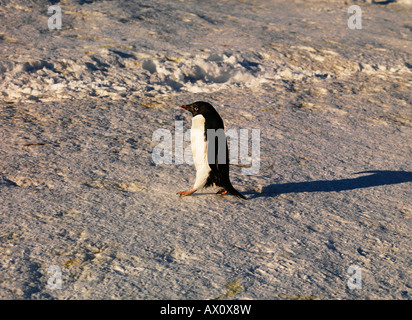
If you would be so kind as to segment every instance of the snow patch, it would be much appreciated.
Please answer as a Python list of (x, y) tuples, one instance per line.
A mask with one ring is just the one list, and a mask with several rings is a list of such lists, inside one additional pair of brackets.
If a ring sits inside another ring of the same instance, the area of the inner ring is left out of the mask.
[(159, 57), (149, 60), (145, 60), (142, 64), (143, 69), (148, 71), (149, 85), (167, 85), (169, 90), (184, 91), (196, 93), (201, 92), (209, 92), (216, 89), (218, 84), (226, 87), (230, 85), (252, 87), (259, 83), (264, 82), (262, 77), (264, 69), (259, 62), (251, 61), (238, 54), (223, 53), (223, 54), (212, 53), (208, 55), (198, 55), (194, 56), (190, 55), (172, 59), (168, 57)]

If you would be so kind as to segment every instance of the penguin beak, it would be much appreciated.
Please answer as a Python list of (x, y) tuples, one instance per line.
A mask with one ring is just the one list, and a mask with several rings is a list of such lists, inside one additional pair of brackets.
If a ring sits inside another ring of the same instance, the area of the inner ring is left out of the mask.
[(191, 105), (183, 105), (180, 107), (186, 110), (192, 114), (193, 115), (194, 115), (193, 108), (193, 106)]
[(193, 115), (193, 110), (191, 105), (183, 105), (180, 107), (192, 113)]

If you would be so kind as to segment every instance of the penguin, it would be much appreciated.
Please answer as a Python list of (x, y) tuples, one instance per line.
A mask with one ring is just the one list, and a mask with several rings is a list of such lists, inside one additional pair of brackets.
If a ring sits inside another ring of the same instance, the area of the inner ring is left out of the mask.
[(194, 163), (196, 170), (196, 177), (194, 185), (191, 190), (176, 193), (181, 196), (190, 195), (200, 189), (210, 187), (217, 187), (221, 189), (216, 194), (227, 194), (228, 192), (237, 197), (243, 199), (247, 199), (232, 186), (229, 177), (229, 155), (227, 141), (224, 131), (224, 124), (222, 119), (218, 113), (212, 105), (206, 102), (200, 101), (187, 105), (180, 106), (193, 114), (191, 132), (191, 146)]

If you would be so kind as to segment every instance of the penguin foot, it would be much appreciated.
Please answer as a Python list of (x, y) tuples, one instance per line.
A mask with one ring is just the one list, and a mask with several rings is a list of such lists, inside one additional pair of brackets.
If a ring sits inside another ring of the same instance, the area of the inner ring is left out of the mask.
[(197, 190), (195, 189), (190, 189), (192, 190), (178, 192), (177, 194), (180, 196), (184, 196), (192, 194)]
[(228, 193), (229, 192), (225, 189), (223, 188), (216, 192), (216, 194), (218, 194), (223, 195)]

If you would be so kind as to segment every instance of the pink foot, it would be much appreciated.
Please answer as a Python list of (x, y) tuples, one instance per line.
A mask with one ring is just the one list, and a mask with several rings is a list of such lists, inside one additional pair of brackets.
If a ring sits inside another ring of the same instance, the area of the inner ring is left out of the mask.
[(221, 195), (227, 194), (227, 190), (223, 188), (219, 190), (216, 194), (220, 194)]
[(190, 189), (192, 190), (178, 192), (177, 194), (180, 196), (184, 196), (192, 194), (197, 190), (195, 189)]

